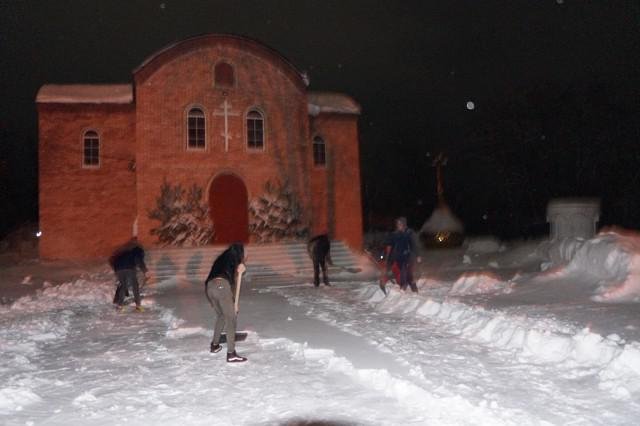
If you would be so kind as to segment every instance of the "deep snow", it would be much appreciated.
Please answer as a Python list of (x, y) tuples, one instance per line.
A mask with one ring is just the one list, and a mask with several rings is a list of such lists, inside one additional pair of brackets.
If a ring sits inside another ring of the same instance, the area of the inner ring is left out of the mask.
[[(404, 424), (476, 424), (489, 425), (592, 424), (611, 425), (636, 424), (640, 414), (640, 268), (640, 238), (635, 233), (603, 232), (593, 239), (503, 246), (493, 240), (475, 241), (464, 249), (426, 253), (417, 295), (402, 292), (388, 283), (389, 295), (385, 297), (374, 282), (358, 280), (344, 273), (332, 288), (315, 289), (305, 280), (285, 277), (280, 285), (265, 286), (251, 281), (243, 289), (239, 326), (251, 331), (248, 341), (238, 344), (238, 351), (250, 358), (248, 364), (227, 365), (222, 354), (209, 354), (208, 347), (213, 320), (200, 283), (166, 281), (145, 290), (145, 313), (116, 313), (110, 304), (114, 289), (114, 277), (105, 267), (58, 285), (49, 284), (0, 308), (0, 423), (9, 425), (40, 424), (204, 424), (237, 425), (303, 424), (313, 421), (335, 424), (391, 425)], [(3, 286), (33, 287), (27, 263), (19, 280), (14, 273)]]

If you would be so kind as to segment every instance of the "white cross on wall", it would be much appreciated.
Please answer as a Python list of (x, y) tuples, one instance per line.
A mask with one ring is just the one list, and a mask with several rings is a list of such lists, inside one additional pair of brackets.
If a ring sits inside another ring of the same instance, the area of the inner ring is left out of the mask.
[(223, 103), (220, 105), (221, 109), (213, 111), (213, 115), (218, 116), (224, 116), (224, 132), (221, 134), (224, 138), (225, 148), (225, 152), (228, 152), (229, 146), (229, 139), (231, 139), (231, 135), (229, 133), (229, 127), (228, 120), (229, 116), (237, 116), (241, 115), (237, 112), (235, 112), (231, 109), (231, 105), (226, 98)]

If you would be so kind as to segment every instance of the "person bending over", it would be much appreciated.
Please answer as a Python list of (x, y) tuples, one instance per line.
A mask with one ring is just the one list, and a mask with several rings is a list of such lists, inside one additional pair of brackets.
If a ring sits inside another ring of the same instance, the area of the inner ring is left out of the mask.
[(234, 243), (216, 258), (205, 282), (205, 293), (207, 298), (214, 310), (216, 315), (213, 338), (210, 347), (211, 353), (218, 353), (221, 349), (220, 341), (223, 331), (226, 327), (227, 339), (227, 362), (244, 362), (248, 358), (237, 355), (235, 348), (235, 341), (237, 318), (237, 313), (235, 309), (235, 299), (238, 276), (245, 271), (244, 257), (244, 246), (240, 243)]
[(144, 260), (144, 250), (135, 237), (128, 242), (113, 253), (109, 259), (109, 262), (117, 277), (118, 281), (118, 286), (113, 301), (117, 306), (117, 310), (122, 310), (124, 305), (125, 298), (128, 294), (129, 287), (132, 288), (137, 311), (142, 312), (141, 300), (138, 281), (136, 274), (136, 268), (139, 268), (142, 272), (146, 274), (147, 270)]

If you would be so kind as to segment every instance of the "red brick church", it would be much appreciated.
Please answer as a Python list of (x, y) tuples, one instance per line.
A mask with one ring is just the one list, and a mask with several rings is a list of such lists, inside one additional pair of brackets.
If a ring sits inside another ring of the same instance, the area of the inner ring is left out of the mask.
[(357, 122), (361, 107), (351, 98), (343, 94), (307, 91), (308, 78), (276, 51), (256, 41), (241, 36), (212, 34), (190, 38), (157, 51), (134, 70), (132, 84), (86, 85), (43, 85), (36, 97), (39, 119), (39, 181), (40, 253), (42, 258), (80, 258), (103, 257), (134, 235), (146, 246), (195, 246), (227, 243), (238, 240), (255, 243), (300, 240), (323, 231), (357, 249), (362, 246), (362, 227), (358, 133)]

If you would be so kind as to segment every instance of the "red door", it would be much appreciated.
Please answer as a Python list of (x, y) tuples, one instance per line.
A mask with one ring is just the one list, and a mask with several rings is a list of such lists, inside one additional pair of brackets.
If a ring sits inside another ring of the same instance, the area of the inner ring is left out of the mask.
[(214, 242), (218, 244), (237, 242), (235, 241), (248, 242), (249, 237), (248, 226), (248, 198), (246, 188), (242, 180), (235, 176), (230, 174), (224, 174), (215, 178), (211, 185), (209, 195), (210, 214), (213, 222), (215, 231)]

